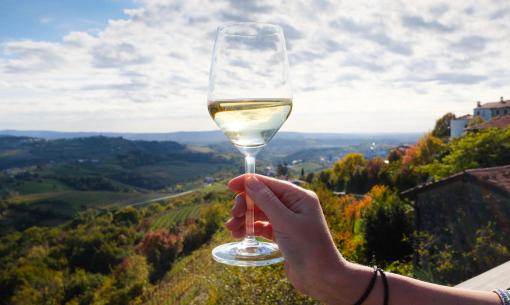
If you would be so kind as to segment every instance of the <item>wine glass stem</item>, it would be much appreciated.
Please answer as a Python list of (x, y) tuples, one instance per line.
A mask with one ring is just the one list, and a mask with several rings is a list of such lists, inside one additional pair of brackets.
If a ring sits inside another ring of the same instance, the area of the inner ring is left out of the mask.
[[(243, 242), (245, 243), (254, 244), (258, 243), (255, 237), (254, 226), (254, 203), (252, 199), (246, 194), (246, 200), (247, 208), (245, 216), (246, 222), (246, 235)], [(245, 172), (248, 174), (255, 174), (255, 155), (245, 155)]]

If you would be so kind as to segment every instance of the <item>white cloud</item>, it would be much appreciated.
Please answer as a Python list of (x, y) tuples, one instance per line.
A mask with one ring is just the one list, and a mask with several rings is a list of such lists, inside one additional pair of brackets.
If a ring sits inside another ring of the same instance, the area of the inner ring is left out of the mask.
[(214, 125), (208, 116), (206, 105), (207, 78), (215, 30), (219, 24), (232, 21), (256, 21), (278, 23), (284, 28), (288, 45), (292, 79), (295, 90), (295, 108), (284, 130), (335, 132), (422, 131), (431, 128), (436, 118), (448, 110), (463, 114), (472, 110), (476, 100), (491, 101), (502, 95), (510, 95), (510, 73), (504, 68), (510, 55), (510, 22), (504, 16), (510, 9), (506, 1), (466, 1), (453, 3), (444, 1), (415, 1), (411, 4), (403, 1), (353, 2), (313, 1), (209, 1), (191, 0), (185, 1), (139, 0), (140, 8), (126, 10), (124, 19), (110, 20), (107, 26), (96, 33), (71, 32), (57, 42), (23, 40), (2, 42), (0, 46), (0, 128), (31, 129), (134, 131), (138, 132), (213, 129)]
[(42, 24), (46, 24), (52, 22), (53, 19), (49, 17), (45, 16), (43, 18), (42, 16), (39, 20), (40, 23)]

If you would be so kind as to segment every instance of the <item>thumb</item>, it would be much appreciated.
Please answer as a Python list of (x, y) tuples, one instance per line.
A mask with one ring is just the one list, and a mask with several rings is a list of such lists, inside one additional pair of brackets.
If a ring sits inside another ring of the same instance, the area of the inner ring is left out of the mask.
[(266, 185), (259, 180), (253, 175), (249, 175), (245, 181), (245, 188), (247, 196), (254, 202), (256, 206), (260, 208), (266, 215), (269, 219), (273, 226), (285, 223), (291, 215), (291, 212)]

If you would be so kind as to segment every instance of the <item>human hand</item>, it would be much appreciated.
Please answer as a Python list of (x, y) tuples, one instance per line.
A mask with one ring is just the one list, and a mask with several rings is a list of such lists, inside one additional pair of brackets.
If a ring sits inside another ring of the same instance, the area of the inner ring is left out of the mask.
[[(235, 178), (229, 182), (229, 188), (238, 193), (232, 212), (232, 218), (225, 224), (235, 237), (242, 237), (245, 233), (245, 221), (246, 203), (245, 196), (249, 196), (255, 203), (255, 234), (273, 240), (277, 243), (285, 258), (285, 270), (292, 285), (302, 292), (329, 304), (351, 304), (360, 297), (373, 274), (372, 268), (347, 262), (336, 249), (329, 231), (316, 194), (288, 182), (253, 174), (246, 174)], [(391, 287), (390, 303), (395, 305), (404, 304), (429, 305), (434, 304), (484, 304), (491, 305), (500, 304), (499, 298), (495, 293), (461, 289), (431, 284), (406, 277), (387, 273), (387, 277)], [(381, 281), (376, 281), (375, 287), (363, 304), (380, 304), (383, 296), (383, 289)]]
[(335, 246), (325, 220), (317, 195), (313, 192), (297, 186), (289, 182), (252, 174), (246, 174), (237, 177), (229, 182), (229, 188), (238, 193), (232, 211), (232, 218), (227, 221), (226, 226), (232, 233), (234, 237), (240, 238), (245, 235), (246, 196), (250, 197), (255, 203), (255, 234), (273, 240), (277, 243), (285, 258), (285, 269), (290, 282), (296, 288), (302, 292), (324, 301), (330, 289), (325, 283), (325, 279), (330, 275), (335, 277), (346, 263)]

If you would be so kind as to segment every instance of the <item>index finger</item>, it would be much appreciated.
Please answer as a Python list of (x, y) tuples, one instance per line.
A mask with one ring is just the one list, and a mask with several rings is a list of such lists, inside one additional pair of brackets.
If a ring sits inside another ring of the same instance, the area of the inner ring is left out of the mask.
[(303, 190), (301, 188), (295, 185), (290, 182), (277, 179), (269, 177), (256, 174), (243, 174), (229, 181), (228, 186), (232, 191), (239, 193), (245, 191), (245, 179), (250, 175), (255, 175), (257, 179), (265, 184), (277, 197), (282, 198), (285, 194), (299, 190)]

